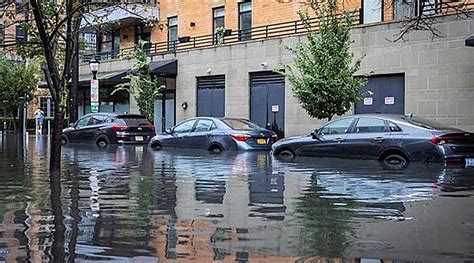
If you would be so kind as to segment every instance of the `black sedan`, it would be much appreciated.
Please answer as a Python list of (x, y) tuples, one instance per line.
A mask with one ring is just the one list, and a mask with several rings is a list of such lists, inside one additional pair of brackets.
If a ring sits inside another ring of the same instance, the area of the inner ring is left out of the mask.
[(446, 126), (426, 119), (409, 116), (372, 114), (366, 114), (339, 118), (328, 123), (319, 129), (308, 135), (287, 138), (279, 141), (272, 146), (273, 155), (289, 158), (296, 156), (337, 157), (368, 159), (376, 159), (388, 163), (404, 165), (409, 162), (429, 162), (464, 163), (468, 166), (474, 166), (474, 134), (459, 129)]
[(186, 148), (205, 149), (217, 153), (226, 150), (270, 150), (273, 143), (278, 139), (276, 134), (272, 131), (264, 129), (253, 123), (245, 119), (229, 118), (196, 117), (186, 120), (177, 125), (173, 129), (168, 129), (165, 133), (156, 135), (150, 142), (151, 147), (156, 150), (166, 147)]
[(155, 128), (144, 116), (132, 114), (97, 113), (92, 113), (83, 116), (76, 122), (72, 124), (62, 132), (62, 144), (66, 144), (69, 142), (92, 142), (101, 148), (111, 144), (148, 143), (155, 134)]

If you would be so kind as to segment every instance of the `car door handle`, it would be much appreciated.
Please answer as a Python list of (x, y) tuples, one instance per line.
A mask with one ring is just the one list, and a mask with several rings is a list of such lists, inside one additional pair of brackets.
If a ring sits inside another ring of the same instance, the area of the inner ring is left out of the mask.
[(381, 142), (386, 138), (382, 137), (377, 137), (373, 139), (375, 140), (373, 141), (380, 142)]
[(342, 138), (336, 138), (332, 141), (339, 142), (340, 143), (341, 142), (345, 139)]

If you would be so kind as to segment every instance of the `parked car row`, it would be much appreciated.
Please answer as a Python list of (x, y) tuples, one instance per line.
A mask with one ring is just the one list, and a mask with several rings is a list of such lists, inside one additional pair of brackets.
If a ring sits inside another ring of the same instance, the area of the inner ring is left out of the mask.
[(274, 132), (263, 128), (245, 119), (198, 117), (186, 120), (160, 134), (155, 135), (154, 126), (142, 116), (129, 114), (93, 113), (82, 117), (68, 128), (63, 130), (63, 145), (69, 142), (92, 141), (102, 148), (111, 143), (147, 143), (155, 150), (166, 148), (186, 148), (205, 149), (215, 153), (227, 150), (239, 151), (254, 150), (271, 150), (272, 154), (284, 158), (292, 158), (297, 156), (334, 157), (366, 159), (376, 159), (394, 165), (405, 165), (409, 162), (463, 162), (468, 166), (474, 166), (474, 134), (424, 119), (410, 116), (375, 114), (367, 114), (342, 117), (328, 123), (310, 134), (292, 137), (279, 140)]

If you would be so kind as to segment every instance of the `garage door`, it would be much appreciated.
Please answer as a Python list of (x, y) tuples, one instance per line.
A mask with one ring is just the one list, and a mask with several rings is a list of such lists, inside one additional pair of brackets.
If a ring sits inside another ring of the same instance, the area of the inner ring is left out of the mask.
[(363, 94), (363, 98), (355, 104), (355, 114), (372, 113), (399, 114), (404, 114), (405, 105), (404, 80), (404, 74), (397, 74), (395, 75), (381, 75), (369, 77), (367, 84), (361, 90), (361, 94)]
[(215, 76), (197, 77), (197, 116), (216, 117), (224, 117), (225, 113), (225, 75), (219, 75)]
[(285, 87), (285, 79), (282, 75), (272, 72), (259, 72), (250, 74), (250, 117), (253, 122), (265, 128), (269, 124), (279, 137), (280, 138), (284, 138), (284, 125), (285, 107), (284, 103)]

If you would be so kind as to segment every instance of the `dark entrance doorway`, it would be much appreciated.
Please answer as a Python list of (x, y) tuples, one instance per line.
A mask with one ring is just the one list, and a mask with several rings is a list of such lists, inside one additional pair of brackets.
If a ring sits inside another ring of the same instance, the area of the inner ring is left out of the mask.
[(250, 74), (250, 115), (251, 121), (259, 125), (273, 130), (278, 135), (279, 139), (284, 137), (284, 125), (285, 107), (284, 103), (285, 91), (285, 79), (282, 75), (272, 72), (257, 72)]
[(225, 113), (225, 75), (217, 75), (215, 76), (197, 77), (197, 117), (224, 117)]
[(405, 112), (404, 74), (394, 74), (392, 75), (382, 75), (369, 77), (367, 84), (361, 89), (361, 94), (363, 94), (363, 98), (355, 104), (355, 114), (374, 113), (397, 114), (404, 114)]

